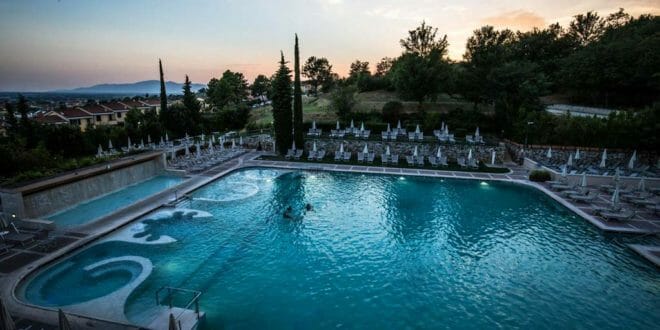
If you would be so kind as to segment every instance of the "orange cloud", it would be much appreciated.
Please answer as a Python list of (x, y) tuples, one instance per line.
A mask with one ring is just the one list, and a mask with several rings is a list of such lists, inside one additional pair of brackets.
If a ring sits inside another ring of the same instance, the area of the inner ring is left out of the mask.
[(516, 10), (512, 11), (506, 12), (500, 14), (482, 19), (481, 22), (485, 24), (491, 25), (497, 28), (508, 28), (514, 30), (520, 30), (525, 31), (530, 30), (535, 27), (542, 28), (547, 25), (545, 19), (539, 15), (530, 11), (520, 10)]

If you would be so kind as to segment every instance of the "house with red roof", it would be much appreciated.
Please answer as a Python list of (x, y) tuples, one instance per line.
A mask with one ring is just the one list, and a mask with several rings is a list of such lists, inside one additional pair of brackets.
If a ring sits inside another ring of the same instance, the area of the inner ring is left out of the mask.
[(151, 110), (155, 110), (158, 114), (160, 112), (161, 106), (160, 99), (151, 98), (149, 99), (141, 100), (140, 102), (144, 104), (144, 106)]
[(131, 108), (127, 105), (122, 102), (112, 101), (114, 102), (100, 103), (99, 105), (106, 108), (110, 110), (114, 113), (114, 118), (117, 124), (118, 123), (124, 122), (124, 121), (126, 114)]
[(89, 113), (94, 116), (94, 125), (109, 125), (116, 124), (115, 115), (114, 111), (106, 107), (102, 106), (98, 104), (89, 104), (78, 108), (83, 110)]
[[(50, 111), (41, 117), (36, 118), (36, 120), (42, 122), (52, 124), (64, 124), (66, 123), (78, 126), (84, 132), (88, 127), (94, 126), (94, 116), (90, 113), (80, 108), (67, 108), (63, 109), (54, 110)], [(42, 118), (44, 117), (54, 117), (52, 118)]]
[(128, 101), (120, 101), (120, 103), (122, 103), (126, 105), (129, 109), (138, 109), (142, 111), (143, 112), (150, 109), (150, 107), (141, 101), (138, 101), (130, 100)]

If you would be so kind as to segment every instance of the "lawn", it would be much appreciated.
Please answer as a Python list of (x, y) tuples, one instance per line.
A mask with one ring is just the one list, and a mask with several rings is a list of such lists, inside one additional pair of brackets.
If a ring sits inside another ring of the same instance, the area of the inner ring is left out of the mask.
[[(353, 111), (363, 113), (380, 113), (383, 107), (387, 102), (394, 101), (400, 101), (404, 106), (404, 112), (411, 113), (418, 111), (418, 103), (409, 101), (401, 101), (395, 92), (383, 91), (376, 91), (360, 93), (356, 94), (356, 104)], [(304, 122), (310, 122), (314, 120), (318, 122), (334, 122), (337, 118), (336, 114), (331, 110), (329, 96), (328, 94), (324, 94), (317, 97), (303, 96), (303, 102)], [(443, 94), (439, 96), (435, 102), (427, 102), (423, 105), (425, 112), (448, 112), (457, 108), (461, 109), (468, 110), (473, 108), (473, 104), (468, 102), (457, 100)], [(255, 108), (251, 112), (250, 124), (260, 126), (270, 125), (272, 122), (272, 109), (270, 105), (265, 107)], [(480, 105), (479, 110), (484, 111), (491, 111), (487, 108)]]

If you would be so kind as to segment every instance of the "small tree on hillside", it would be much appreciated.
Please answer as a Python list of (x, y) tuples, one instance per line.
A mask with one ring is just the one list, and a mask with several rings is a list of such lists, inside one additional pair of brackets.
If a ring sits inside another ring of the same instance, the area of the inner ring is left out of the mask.
[(308, 58), (302, 69), (302, 74), (307, 77), (309, 81), (312, 86), (312, 93), (316, 95), (318, 91), (319, 86), (323, 86), (324, 91), (332, 82), (332, 67), (327, 59), (322, 57), (318, 58), (313, 56)]
[(356, 103), (355, 96), (356, 88), (352, 86), (341, 86), (336, 88), (335, 88), (331, 94), (331, 107), (337, 115), (341, 120), (347, 120), (350, 116), (352, 110)]

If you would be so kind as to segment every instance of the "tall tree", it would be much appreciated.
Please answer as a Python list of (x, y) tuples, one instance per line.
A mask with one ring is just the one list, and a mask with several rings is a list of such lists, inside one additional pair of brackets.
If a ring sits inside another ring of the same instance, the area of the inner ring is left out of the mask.
[(392, 82), (401, 98), (418, 101), (418, 111), (423, 112), (423, 103), (427, 98), (432, 98), (441, 92), (448, 90), (447, 86), (441, 86), (443, 80), (447, 82), (450, 68), (445, 58), (447, 51), (448, 44), (446, 36), (436, 41), (437, 29), (423, 23), (414, 30), (410, 30), (407, 38), (400, 41), (405, 53), (398, 58), (393, 67), (391, 76)]
[(597, 40), (603, 33), (605, 29), (605, 23), (603, 19), (599, 17), (597, 13), (590, 11), (585, 14), (581, 14), (574, 16), (574, 20), (570, 22), (570, 23), (567, 35), (577, 46), (582, 47), (587, 45)]
[(230, 104), (239, 104), (245, 101), (249, 94), (249, 86), (247, 81), (242, 73), (226, 70), (220, 79), (212, 78), (208, 84), (207, 96), (209, 97), (210, 101), (216, 108), (217, 111)]
[(297, 33), (295, 36), (294, 63), (294, 86), (293, 115), (294, 135), (294, 139), (296, 144), (299, 148), (303, 148), (304, 144), (303, 119), (302, 99), (302, 95), (300, 73), (299, 46)]
[(29, 109), (30, 107), (27, 100), (24, 96), (19, 94), (17, 104), (17, 109), (20, 115), (20, 119), (19, 124), (21, 133), (26, 140), (26, 144), (28, 148), (36, 147), (36, 139), (33, 128), (32, 123), (29, 119)]
[(492, 83), (489, 79), (491, 72), (511, 59), (511, 49), (510, 45), (515, 41), (515, 35), (511, 31), (506, 29), (501, 31), (496, 30), (491, 26), (484, 26), (479, 29), (474, 31), (472, 36), (468, 37), (466, 52), (463, 56), (465, 61), (465, 71), (460, 82), (462, 93), (465, 98), (472, 101), (476, 104), (493, 101), (495, 97), (495, 90), (491, 87)]
[(285, 154), (288, 148), (290, 147), (293, 140), (292, 133), (292, 91), (291, 71), (287, 66), (282, 51), (279, 63), (279, 67), (272, 80), (272, 100), (273, 122), (277, 151), (281, 154)]
[(440, 54), (438, 50), (434, 50), (428, 56), (423, 57), (418, 53), (411, 53), (402, 55), (396, 62), (392, 70), (392, 80), (398, 94), (405, 100), (413, 100), (418, 102), (418, 110), (422, 111), (422, 105), (425, 100), (434, 96), (443, 90), (441, 82), (446, 79), (446, 75), (449, 69), (448, 64), (441, 60)]
[(159, 59), (159, 67), (160, 87), (160, 95), (161, 111), (166, 111), (167, 109), (167, 97), (165, 83), (163, 70), (162, 63), (161, 59)]
[(263, 102), (267, 96), (270, 92), (271, 88), (271, 82), (269, 78), (264, 75), (260, 74), (255, 79), (253, 83), (250, 87), (251, 91), (251, 95), (256, 98), (258, 98)]
[(7, 124), (7, 131), (11, 137), (12, 136), (18, 132), (18, 123), (13, 105), (10, 103), (6, 103), (5, 106), (6, 112), (5, 121)]
[(195, 134), (199, 133), (200, 128), (201, 124), (201, 103), (197, 100), (196, 95), (191, 88), (191, 83), (189, 79), (188, 75), (185, 75), (185, 81), (183, 87), (183, 104), (186, 109), (186, 125), (187, 131), (191, 134)]
[(371, 74), (370, 70), (369, 69), (369, 62), (365, 61), (355, 60), (350, 66), (349, 75), (348, 79), (350, 84), (351, 83), (357, 81), (357, 78), (358, 80), (360, 76), (370, 76)]
[(409, 31), (409, 36), (405, 39), (401, 39), (400, 42), (406, 53), (415, 54), (425, 57), (435, 50), (439, 53), (441, 58), (447, 54), (448, 41), (446, 35), (436, 40), (437, 29), (425, 24), (424, 20), (421, 25), (415, 29)]
[(316, 95), (318, 91), (319, 86), (322, 86), (322, 91), (325, 92), (332, 83), (333, 78), (332, 71), (332, 66), (326, 58), (322, 57), (318, 58), (314, 56), (310, 56), (307, 60), (302, 69), (302, 74), (307, 77), (312, 87), (312, 92)]
[(387, 75), (390, 71), (394, 63), (394, 59), (393, 59), (389, 57), (383, 57), (376, 65), (376, 71), (374, 75), (379, 77)]

